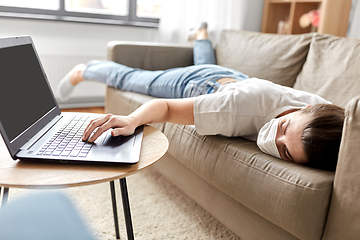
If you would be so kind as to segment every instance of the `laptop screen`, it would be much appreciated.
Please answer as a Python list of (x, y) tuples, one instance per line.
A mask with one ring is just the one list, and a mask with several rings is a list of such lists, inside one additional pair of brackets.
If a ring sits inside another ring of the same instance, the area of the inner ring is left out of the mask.
[(57, 105), (52, 95), (36, 54), (31, 43), (22, 45), (0, 48), (0, 120), (7, 135), (10, 141), (14, 140), (17, 136), (36, 122)]

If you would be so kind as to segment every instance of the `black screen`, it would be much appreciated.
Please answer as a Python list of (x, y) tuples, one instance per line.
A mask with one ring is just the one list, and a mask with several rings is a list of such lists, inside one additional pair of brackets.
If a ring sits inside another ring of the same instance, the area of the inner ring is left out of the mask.
[(38, 120), (45, 114), (56, 106), (54, 99), (51, 93), (35, 52), (31, 44), (17, 46), (0, 49), (0, 120), (9, 139), (11, 141)]

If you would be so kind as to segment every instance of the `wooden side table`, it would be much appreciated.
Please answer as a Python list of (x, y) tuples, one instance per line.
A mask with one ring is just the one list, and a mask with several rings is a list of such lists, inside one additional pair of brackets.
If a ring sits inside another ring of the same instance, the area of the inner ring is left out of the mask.
[(144, 136), (140, 156), (140, 160), (137, 164), (131, 165), (126, 165), (74, 164), (52, 163), (29, 162), (23, 161), (14, 161), (9, 154), (1, 137), (0, 140), (0, 187), (3, 187), (2, 207), (6, 204), (8, 200), (9, 188), (25, 188), (29, 189), (40, 188), (61, 188), (82, 186), (106, 182), (110, 182), (111, 193), (115, 225), (116, 236), (118, 240), (120, 238), (117, 214), (114, 180), (119, 179), (120, 183), (122, 199), (128, 239), (134, 239), (126, 180), (127, 176), (134, 174), (151, 165), (161, 158), (166, 152), (168, 148), (168, 141), (164, 134), (149, 125), (144, 128)]

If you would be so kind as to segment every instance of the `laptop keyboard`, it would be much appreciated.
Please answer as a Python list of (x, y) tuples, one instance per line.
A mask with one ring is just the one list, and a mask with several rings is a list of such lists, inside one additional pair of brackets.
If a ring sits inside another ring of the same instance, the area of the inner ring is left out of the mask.
[(42, 147), (37, 153), (37, 155), (57, 156), (70, 157), (86, 157), (93, 145), (92, 143), (85, 142), (81, 139), (84, 131), (86, 127), (89, 123), (93, 117), (88, 116), (84, 115), (76, 115), (75, 117), (61, 127)]

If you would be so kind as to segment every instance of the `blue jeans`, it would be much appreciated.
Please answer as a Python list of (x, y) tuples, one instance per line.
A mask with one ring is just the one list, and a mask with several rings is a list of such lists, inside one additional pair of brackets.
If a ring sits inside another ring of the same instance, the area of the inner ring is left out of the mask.
[(249, 78), (247, 75), (231, 69), (215, 65), (215, 56), (210, 40), (200, 40), (195, 42), (193, 50), (194, 52), (194, 66), (155, 71), (151, 71), (131, 68), (111, 61), (94, 61), (89, 63), (83, 75), (84, 80), (96, 81), (104, 83), (112, 87), (125, 91), (130, 91), (144, 94), (156, 97), (165, 98), (181, 98), (192, 97), (211, 93), (217, 90), (220, 85), (217, 80), (221, 78), (233, 78), (239, 81)]

